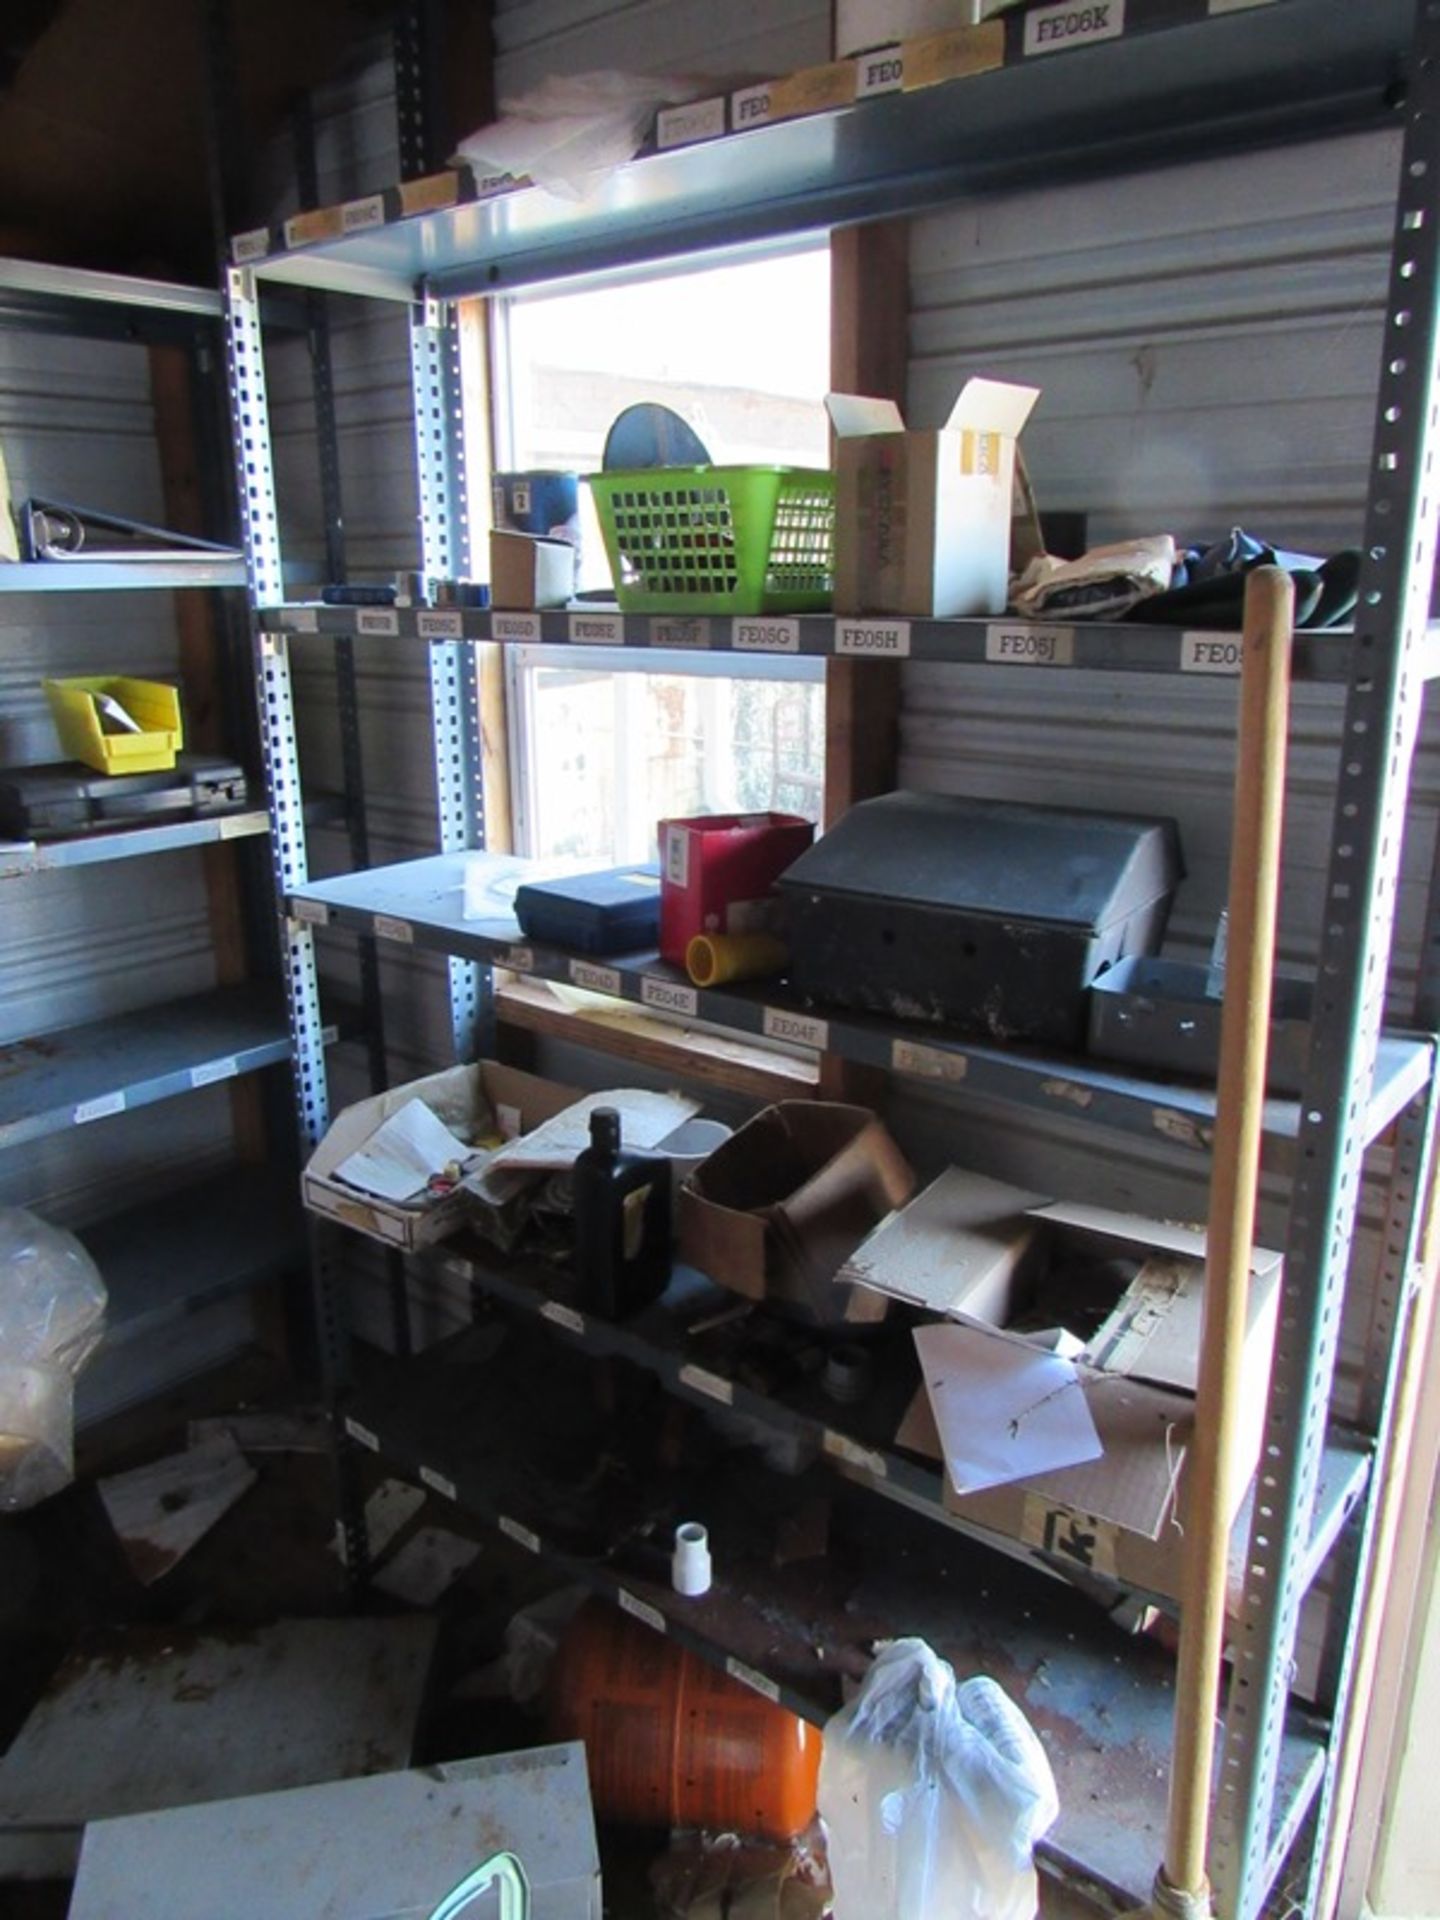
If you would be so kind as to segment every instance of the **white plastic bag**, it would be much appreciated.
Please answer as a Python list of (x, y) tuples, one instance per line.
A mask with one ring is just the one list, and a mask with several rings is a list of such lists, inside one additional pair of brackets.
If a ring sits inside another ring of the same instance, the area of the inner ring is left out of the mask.
[(639, 149), (660, 107), (689, 101), (705, 90), (701, 82), (691, 78), (638, 75), (613, 71), (599, 71), (570, 76), (550, 75), (527, 95), (501, 100), (501, 118), (460, 140), (457, 152), (481, 178), (494, 173), (528, 177), (537, 185), (565, 199), (582, 199), (606, 173), (630, 160)]
[(101, 1339), (107, 1294), (99, 1272), (77, 1238), (22, 1209), (0, 1208), (0, 1511), (31, 1507), (67, 1485), (73, 1474), (73, 1379)]
[(981, 1676), (957, 1685), (953, 1670), (921, 1639), (902, 1639), (882, 1649), (857, 1697), (825, 1727), (818, 1805), (825, 1826), (838, 1920), (1031, 1920), (1039, 1905), (1032, 1849), (1059, 1813), (1049, 1758), (1028, 1722), (995, 1681)]

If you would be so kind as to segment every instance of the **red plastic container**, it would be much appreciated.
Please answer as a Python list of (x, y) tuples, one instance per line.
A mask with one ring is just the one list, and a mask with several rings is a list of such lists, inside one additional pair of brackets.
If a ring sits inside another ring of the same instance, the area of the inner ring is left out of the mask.
[(744, 933), (769, 929), (769, 896), (774, 882), (813, 842), (815, 827), (802, 817), (772, 812), (750, 814), (713, 815), (663, 820), (658, 824), (661, 868), (660, 952), (667, 961), (683, 968), (689, 942), (698, 934)]
[(600, 1601), (590, 1601), (575, 1615), (552, 1672), (549, 1721), (554, 1739), (584, 1741), (594, 1806), (601, 1817), (625, 1824), (722, 1830), (784, 1841), (803, 1831), (815, 1814), (821, 1731)]

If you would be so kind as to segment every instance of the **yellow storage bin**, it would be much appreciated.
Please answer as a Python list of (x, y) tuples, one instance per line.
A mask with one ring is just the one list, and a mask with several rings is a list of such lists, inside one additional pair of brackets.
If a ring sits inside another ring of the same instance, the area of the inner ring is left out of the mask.
[[(65, 755), (105, 774), (151, 773), (172, 768), (184, 741), (178, 689), (167, 684), (121, 676), (86, 678), (46, 679), (43, 683)], [(96, 696), (110, 696), (142, 729), (135, 733), (106, 726)]]

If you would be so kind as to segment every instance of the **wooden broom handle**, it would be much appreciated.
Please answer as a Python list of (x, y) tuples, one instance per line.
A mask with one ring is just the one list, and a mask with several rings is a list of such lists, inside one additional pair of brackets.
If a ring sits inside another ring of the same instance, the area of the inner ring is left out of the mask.
[(1225, 1630), (1230, 1517), (1226, 1495), (1233, 1481), (1262, 1126), (1287, 743), (1293, 584), (1285, 571), (1267, 567), (1251, 572), (1246, 585), (1228, 917), (1228, 941), (1207, 1242), (1206, 1281), (1193, 1440), (1189, 1447), (1173, 1753), (1163, 1883), (1181, 1897), (1209, 1902), (1206, 1859), (1218, 1696)]

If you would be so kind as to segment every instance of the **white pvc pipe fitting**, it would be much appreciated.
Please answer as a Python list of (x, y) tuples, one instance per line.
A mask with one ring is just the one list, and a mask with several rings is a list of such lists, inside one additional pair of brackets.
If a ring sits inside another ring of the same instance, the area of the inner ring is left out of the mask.
[(699, 1597), (710, 1589), (712, 1577), (712, 1565), (707, 1529), (699, 1523), (687, 1522), (677, 1526), (672, 1561), (672, 1584), (676, 1592), (687, 1597)]

